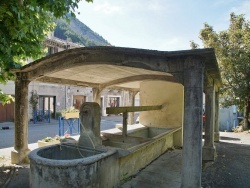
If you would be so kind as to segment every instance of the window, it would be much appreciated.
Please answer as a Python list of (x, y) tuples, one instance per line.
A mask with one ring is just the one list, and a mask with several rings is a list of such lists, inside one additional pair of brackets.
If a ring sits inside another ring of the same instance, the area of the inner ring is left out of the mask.
[(58, 48), (57, 47), (53, 47), (49, 46), (48, 48), (48, 52), (47, 55), (50, 55), (58, 52)]
[(120, 100), (119, 99), (121, 98), (117, 97), (109, 97), (109, 101), (108, 102), (110, 107), (119, 107)]

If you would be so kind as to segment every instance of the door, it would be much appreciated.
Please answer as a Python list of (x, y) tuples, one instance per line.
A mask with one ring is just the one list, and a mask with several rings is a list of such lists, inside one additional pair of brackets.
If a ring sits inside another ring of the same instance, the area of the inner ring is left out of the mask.
[(74, 95), (73, 98), (73, 104), (74, 108), (80, 110), (81, 105), (86, 101), (86, 96), (82, 95)]
[(0, 122), (14, 122), (14, 104), (16, 103), (12, 102), (9, 104), (7, 104), (3, 105), (0, 100)]

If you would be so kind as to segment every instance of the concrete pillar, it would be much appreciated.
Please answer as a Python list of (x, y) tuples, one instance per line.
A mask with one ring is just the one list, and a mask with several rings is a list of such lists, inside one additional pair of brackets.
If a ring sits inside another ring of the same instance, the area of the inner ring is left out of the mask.
[(18, 73), (16, 74), (15, 87), (15, 121), (14, 119), (15, 127), (15, 136), (14, 149), (11, 153), (11, 163), (15, 164), (28, 163), (29, 163), (28, 154), (30, 151), (28, 148), (28, 89), (29, 81), (25, 80), (25, 75), (22, 74), (24, 73)]
[(184, 63), (184, 117), (183, 138), (182, 165), (182, 178), (181, 187), (186, 188), (200, 188), (201, 186), (202, 158), (202, 123), (203, 101), (203, 86), (204, 68), (204, 64), (200, 58), (196, 58), (188, 57)]
[(215, 118), (214, 133), (214, 140), (215, 142), (219, 142), (220, 138), (219, 125), (219, 93), (217, 90), (215, 93)]
[(98, 88), (92, 88), (93, 98), (93, 102), (95, 102), (99, 104), (100, 106), (101, 104), (100, 105), (101, 101), (100, 96), (101, 98), (101, 91), (103, 91)]
[(206, 161), (213, 161), (215, 158), (216, 153), (215, 151), (214, 140), (214, 136), (215, 110), (215, 91), (214, 86), (208, 86), (210, 87), (206, 87), (205, 92), (206, 97), (205, 102), (205, 113), (206, 117), (205, 134), (205, 140), (202, 153), (202, 159)]
[[(138, 93), (134, 91), (129, 91), (129, 102), (128, 106), (135, 106), (135, 95)], [(129, 112), (128, 115), (128, 124), (131, 125), (135, 123), (134, 120), (134, 112)]]

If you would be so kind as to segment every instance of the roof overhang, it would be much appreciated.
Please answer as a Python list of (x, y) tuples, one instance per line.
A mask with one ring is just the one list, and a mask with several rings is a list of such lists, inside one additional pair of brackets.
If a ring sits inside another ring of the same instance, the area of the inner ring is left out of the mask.
[(35, 81), (79, 86), (90, 87), (126, 89), (139, 89), (140, 85), (140, 82), (147, 80), (159, 80), (183, 83), (182, 72), (188, 58), (199, 58), (201, 63), (205, 63), (205, 73), (214, 80), (217, 85), (221, 85), (221, 79), (217, 61), (213, 49), (202, 49), (178, 51), (160, 51), (129, 48), (104, 46), (102, 47), (87, 47), (71, 49), (67, 50), (42, 58), (24, 66), (19, 69), (12, 69), (11, 72), (22, 72), (29, 81)]

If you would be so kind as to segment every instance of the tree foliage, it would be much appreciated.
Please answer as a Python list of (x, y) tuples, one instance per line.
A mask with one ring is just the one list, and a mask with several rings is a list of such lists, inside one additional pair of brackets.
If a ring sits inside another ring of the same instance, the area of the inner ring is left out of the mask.
[(199, 48), (199, 45), (192, 40), (191, 39), (190, 44), (191, 49), (195, 49)]
[[(69, 13), (73, 16), (75, 16), (74, 9), (78, 7), (77, 3), (81, 0), (50, 0), (46, 1), (36, 0), (0, 0), (0, 34), (1, 38), (0, 47), (0, 83), (5, 84), (8, 80), (12, 80), (14, 77), (14, 75), (7, 71), (11, 68), (19, 67), (26, 62), (27, 58), (31, 58), (35, 59), (43, 55), (43, 42), (48, 32), (52, 31), (54, 27), (54, 18), (65, 18), (67, 13)], [(2, 96), (2, 92), (0, 92), (0, 98), (7, 102), (12, 98), (8, 98)], [(92, 2), (92, 0), (85, 0), (88, 2)]]
[(215, 49), (216, 54), (219, 64), (224, 85), (221, 89), (222, 97), (223, 101), (222, 102), (223, 106), (227, 107), (231, 105), (237, 105), (242, 111), (244, 108), (245, 129), (248, 125), (248, 121), (250, 104), (250, 28), (249, 21), (245, 20), (244, 15), (236, 15), (233, 13), (231, 13), (230, 18), (230, 24), (228, 29), (223, 31), (217, 32), (214, 31), (212, 26), (211, 26), (206, 23), (205, 22), (204, 27), (200, 32), (200, 37), (205, 47), (211, 47)]

